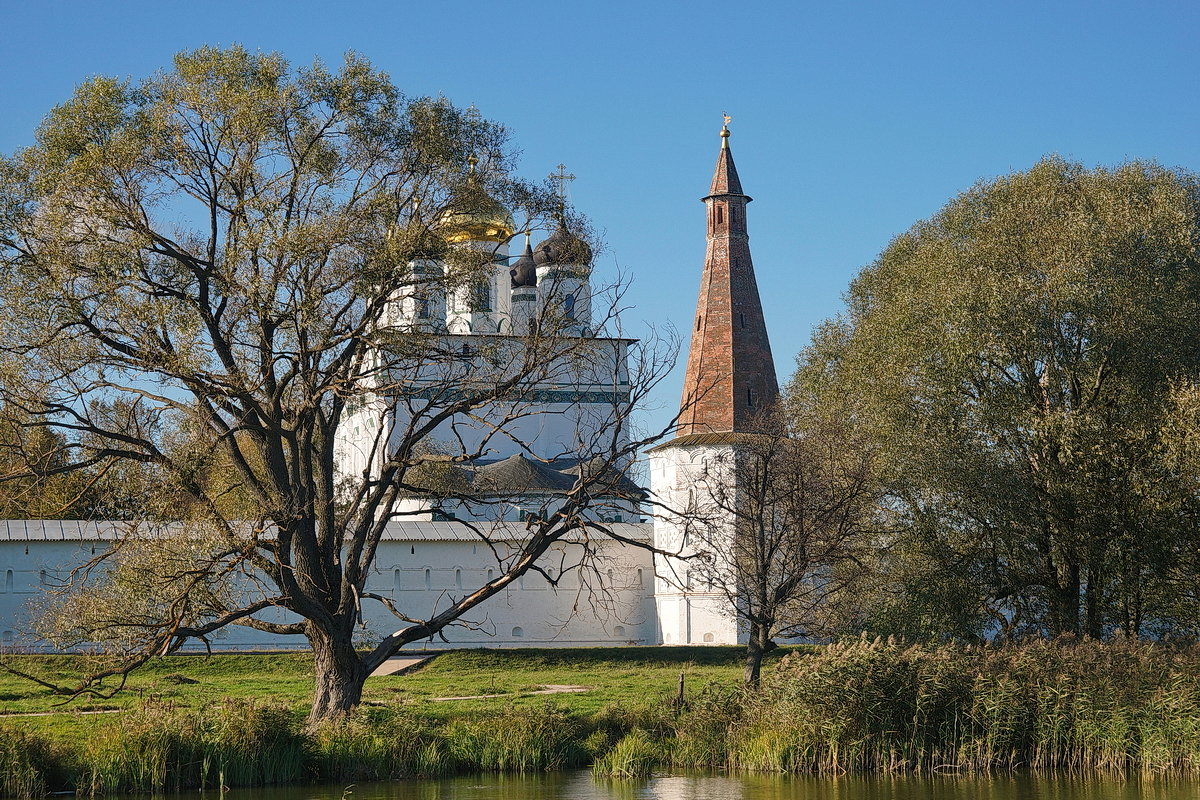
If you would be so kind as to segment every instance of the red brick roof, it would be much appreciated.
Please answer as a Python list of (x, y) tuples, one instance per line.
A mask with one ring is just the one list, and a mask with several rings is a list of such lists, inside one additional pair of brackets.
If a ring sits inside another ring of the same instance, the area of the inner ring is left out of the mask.
[(678, 436), (720, 432), (750, 432), (763, 411), (778, 400), (779, 390), (750, 252), (746, 223), (746, 210), (751, 198), (744, 195), (725, 134), (708, 196), (704, 198), (707, 209), (707, 247), (684, 385)]

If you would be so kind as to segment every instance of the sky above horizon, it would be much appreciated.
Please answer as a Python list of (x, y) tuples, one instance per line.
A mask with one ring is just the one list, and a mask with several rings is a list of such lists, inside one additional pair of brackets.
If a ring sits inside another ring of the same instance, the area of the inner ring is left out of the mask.
[[(733, 116), (731, 142), (745, 191), (756, 199), (748, 210), (752, 252), (780, 381), (785, 384), (814, 327), (842, 310), (842, 295), (855, 274), (902, 232), (978, 181), (1029, 167), (1048, 153), (1096, 166), (1143, 158), (1189, 169), (1200, 168), (1200, 4), (1179, 2), (836, 3), (694, 2), (334, 3), (209, 0), (203, 3), (125, 2), (118, 4), (0, 0), (0, 153), (28, 145), (41, 118), (86, 78), (100, 74), (139, 79), (168, 66), (174, 52), (209, 44), (280, 52), (298, 65), (319, 57), (334, 66), (348, 49), (364, 55), (410, 96), (441, 94), (511, 128), (525, 178), (543, 178), (561, 162), (575, 175), (570, 197), (605, 239), (596, 280), (631, 277), (624, 322), (629, 335), (642, 336), (668, 325), (688, 336), (704, 257), (704, 196), (718, 150), (722, 112)], [(684, 337), (679, 365), (641, 421), (647, 429), (664, 424), (677, 407), (687, 343)]]

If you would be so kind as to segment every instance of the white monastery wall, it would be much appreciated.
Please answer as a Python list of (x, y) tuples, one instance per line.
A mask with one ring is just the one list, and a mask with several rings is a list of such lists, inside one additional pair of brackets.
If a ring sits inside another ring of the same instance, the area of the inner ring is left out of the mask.
[[(648, 550), (606, 541), (588, 573), (579, 572), (581, 546), (567, 543), (540, 562), (560, 583), (552, 587), (543, 576), (531, 573), (466, 616), (470, 627), (454, 626), (445, 631), (447, 642), (437, 638), (427, 643), (430, 648), (541, 646), (603, 646), (656, 643), (653, 561)], [(454, 523), (406, 522), (390, 524), (366, 588), (390, 598), (403, 612), (423, 618), (477, 587), (499, 569), (496, 554), (463, 526)], [(39, 650), (45, 646), (27, 634), (30, 614), (49, 589), (68, 579), (70, 571), (109, 546), (119, 523), (36, 521), (0, 521), (0, 646)], [(302, 636), (279, 636), (232, 625), (212, 638), (213, 649), (267, 649), (307, 647)], [(403, 625), (378, 602), (364, 601), (364, 644)], [(621, 534), (649, 542), (651, 526), (643, 524), (618, 524)], [(271, 621), (291, 621), (282, 613)]]

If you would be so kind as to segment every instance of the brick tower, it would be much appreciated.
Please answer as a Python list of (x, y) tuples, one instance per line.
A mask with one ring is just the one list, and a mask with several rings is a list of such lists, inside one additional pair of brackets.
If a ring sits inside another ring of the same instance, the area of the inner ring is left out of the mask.
[[(761, 414), (778, 400), (779, 390), (749, 248), (745, 208), (752, 198), (744, 194), (729, 145), (728, 117), (708, 195), (703, 198), (707, 212), (707, 248), (692, 336), (676, 438), (649, 451), (652, 498), (655, 504), (655, 546), (662, 552), (689, 556), (689, 532), (716, 480), (736, 490), (736, 468), (746, 438), (753, 437)], [(729, 608), (729, 597), (694, 576), (696, 561), (657, 554), (655, 596), (661, 644), (732, 644), (746, 641)]]
[(708, 433), (749, 431), (762, 410), (777, 401), (779, 390), (750, 251), (746, 213), (751, 197), (744, 195), (729, 144), (728, 125), (721, 129), (721, 146), (708, 195), (702, 199), (707, 209), (707, 248), (691, 341), (677, 436)]

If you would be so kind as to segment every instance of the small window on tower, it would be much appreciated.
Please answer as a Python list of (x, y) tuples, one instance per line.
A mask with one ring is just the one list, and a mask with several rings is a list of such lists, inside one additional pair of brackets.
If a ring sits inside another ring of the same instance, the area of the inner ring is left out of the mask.
[(572, 294), (566, 296), (563, 303), (564, 309), (564, 314), (567, 319), (575, 319), (575, 303), (576, 297)]
[(697, 332), (701, 328), (702, 316), (698, 315), (696, 319), (696, 328)]
[(739, 313), (740, 327), (744, 329), (746, 328), (746, 315), (743, 313)]
[(722, 206), (716, 206), (716, 224), (723, 224), (724, 220), (724, 215)]
[(747, 388), (747, 404), (749, 408), (755, 408), (755, 394), (753, 389)]
[(428, 319), (431, 315), (431, 309), (429, 299), (425, 297), (419, 297), (417, 300), (417, 317), (420, 319)]

